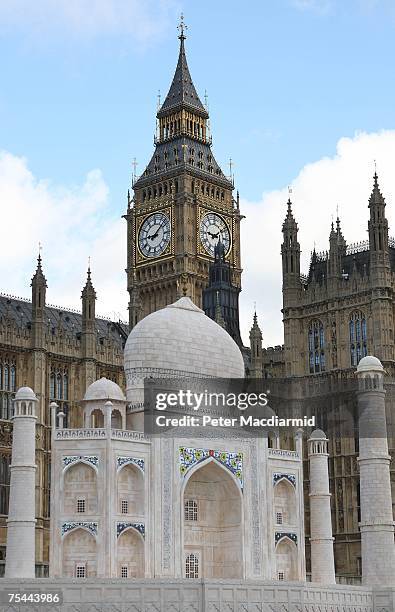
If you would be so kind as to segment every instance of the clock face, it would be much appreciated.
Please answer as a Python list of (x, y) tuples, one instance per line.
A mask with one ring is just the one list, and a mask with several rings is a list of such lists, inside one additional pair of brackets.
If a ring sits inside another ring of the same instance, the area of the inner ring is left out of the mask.
[(230, 234), (229, 229), (224, 219), (215, 213), (207, 213), (202, 219), (200, 225), (200, 239), (204, 248), (209, 255), (214, 255), (214, 249), (220, 239), (224, 247), (226, 255), (229, 251), (230, 247)]
[(142, 254), (147, 257), (156, 257), (162, 254), (170, 242), (171, 234), (171, 226), (169, 217), (165, 214), (160, 212), (151, 215), (145, 219), (140, 228), (138, 238), (139, 247)]

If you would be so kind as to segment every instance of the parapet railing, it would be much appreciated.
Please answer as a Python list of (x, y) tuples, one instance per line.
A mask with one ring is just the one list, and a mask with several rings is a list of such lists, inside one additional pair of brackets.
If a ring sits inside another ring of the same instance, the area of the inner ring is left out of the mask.
[(296, 451), (281, 449), (275, 449), (269, 448), (268, 451), (269, 457), (273, 457), (292, 460), (299, 459), (299, 453)]
[[(92, 428), (70, 429), (60, 428), (55, 430), (54, 435), (54, 440), (84, 439), (107, 439), (108, 433), (105, 428)], [(142, 432), (130, 430), (114, 429), (110, 429), (110, 438), (120, 440), (128, 440), (149, 441), (149, 438)]]

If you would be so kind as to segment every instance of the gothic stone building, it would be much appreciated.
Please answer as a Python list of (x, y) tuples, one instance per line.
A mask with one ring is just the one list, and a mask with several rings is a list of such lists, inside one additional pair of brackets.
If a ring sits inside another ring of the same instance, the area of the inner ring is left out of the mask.
[(6, 516), (8, 511), (11, 450), (12, 439), (11, 410), (11, 401), (18, 387), (28, 385), (35, 389), (38, 399), (36, 437), (36, 552), (36, 575), (46, 575), (48, 570), (50, 461), (50, 423), (49, 404), (55, 400), (62, 409), (70, 426), (82, 425), (76, 411), (77, 403), (91, 383), (103, 375), (124, 387), (123, 360), (123, 349), (128, 333), (126, 325), (95, 317), (95, 305), (96, 295), (92, 285), (89, 270), (87, 282), (82, 292), (82, 314), (45, 304), (47, 283), (42, 270), (41, 256), (32, 281), (32, 302), (5, 295), (0, 295), (0, 576), (4, 569), (6, 534)]
[[(370, 218), (368, 223), (369, 241), (348, 245), (342, 233), (339, 219), (332, 225), (329, 238), (329, 251), (321, 253), (312, 252), (308, 275), (301, 274), (298, 229), (290, 200), (283, 228), (283, 240), (282, 247), (284, 346), (263, 350), (262, 345), (262, 334), (255, 316), (250, 335), (251, 348), (248, 363), (251, 377), (275, 377), (280, 385), (288, 387), (286, 394), (307, 411), (320, 403), (322, 412), (320, 425), (328, 432), (331, 440), (329, 469), (332, 499), (332, 512), (335, 549), (336, 573), (340, 579), (358, 582), (361, 571), (360, 535), (358, 524), (360, 517), (359, 473), (357, 461), (358, 441), (345, 427), (345, 415), (355, 410), (353, 371), (362, 357), (374, 354), (382, 360), (387, 374), (386, 392), (387, 420), (390, 455), (395, 453), (395, 427), (393, 413), (395, 402), (391, 381), (395, 373), (394, 315), (395, 241), (388, 236), (388, 223), (385, 212), (385, 201), (379, 189), (378, 177), (375, 172), (372, 192), (369, 201)], [(307, 527), (309, 523), (308, 482), (306, 477), (305, 505)], [(391, 464), (392, 495), (395, 501), (395, 471)], [(307, 567), (309, 571), (309, 535), (307, 531)]]

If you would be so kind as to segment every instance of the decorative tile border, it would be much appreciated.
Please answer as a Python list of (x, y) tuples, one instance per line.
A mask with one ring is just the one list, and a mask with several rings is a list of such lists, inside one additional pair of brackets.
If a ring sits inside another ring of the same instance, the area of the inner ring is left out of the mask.
[(273, 473), (273, 485), (276, 485), (281, 479), (285, 479), (288, 480), (296, 489), (296, 475), (292, 474), (280, 473)]
[(78, 528), (86, 528), (92, 535), (97, 536), (98, 532), (98, 522), (66, 522), (62, 524), (61, 532), (62, 536), (71, 531)]
[(275, 544), (278, 544), (279, 541), (285, 537), (287, 537), (297, 545), (298, 541), (298, 539), (297, 534), (288, 532), (276, 532), (275, 535)]
[(65, 468), (76, 462), (81, 461), (83, 461), (89, 463), (96, 468), (100, 459), (96, 456), (64, 456), (63, 459), (63, 467)]
[(204, 449), (198, 449), (183, 447), (179, 447), (179, 454), (180, 472), (182, 476), (185, 476), (191, 467), (210, 457), (212, 457), (222, 465), (226, 467), (237, 479), (242, 490), (244, 485), (243, 478), (243, 454), (240, 452), (233, 452)]
[(121, 457), (117, 457), (117, 468), (123, 467), (125, 465), (129, 464), (133, 464), (137, 465), (144, 473), (145, 467), (145, 463), (144, 459), (125, 456), (119, 456)]
[(144, 539), (145, 537), (145, 524), (141, 523), (121, 522), (117, 522), (117, 539), (127, 528), (131, 527), (135, 529), (141, 534)]

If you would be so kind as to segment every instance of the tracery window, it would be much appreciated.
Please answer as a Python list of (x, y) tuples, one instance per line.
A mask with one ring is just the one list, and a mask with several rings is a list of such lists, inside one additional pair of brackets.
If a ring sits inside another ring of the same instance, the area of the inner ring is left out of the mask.
[(10, 419), (12, 415), (11, 413), (12, 409), (12, 400), (15, 394), (16, 388), (16, 363), (14, 359), (8, 356), (0, 357), (0, 419)]
[(325, 360), (325, 340), (323, 323), (319, 320), (315, 320), (310, 323), (308, 334), (309, 367), (310, 373), (317, 373), (325, 371), (326, 367)]
[(0, 455), (0, 515), (8, 515), (9, 496), (10, 484), (10, 474), (11, 454), (8, 453)]
[(199, 578), (199, 561), (198, 556), (192, 553), (186, 556), (186, 578)]
[(361, 358), (367, 355), (367, 328), (365, 315), (360, 311), (356, 311), (351, 314), (349, 322), (350, 344), (350, 352), (351, 366), (357, 366)]
[(64, 420), (64, 427), (68, 427), (69, 397), (69, 376), (68, 369), (60, 366), (53, 366), (50, 371), (49, 388), (50, 401), (55, 401), (61, 410), (66, 416)]

